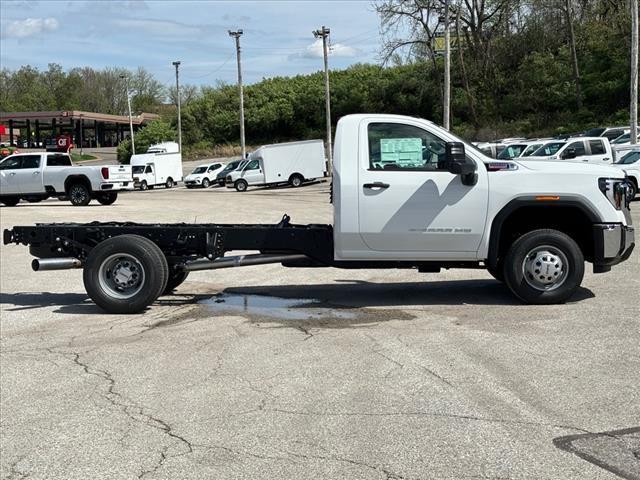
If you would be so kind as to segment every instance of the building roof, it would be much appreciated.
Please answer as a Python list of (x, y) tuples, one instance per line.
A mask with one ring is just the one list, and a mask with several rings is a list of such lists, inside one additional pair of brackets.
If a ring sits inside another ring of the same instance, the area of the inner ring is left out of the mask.
[[(68, 120), (85, 119), (83, 120), (122, 124), (129, 124), (129, 117), (122, 115), (116, 115), (83, 111), (70, 110), (66, 111), (43, 111), (21, 112), (0, 112), (0, 122), (5, 123), (11, 120), (16, 121), (37, 120), (49, 122), (53, 119)], [(144, 113), (132, 117), (132, 124), (141, 125), (161, 117), (159, 115), (150, 113)]]

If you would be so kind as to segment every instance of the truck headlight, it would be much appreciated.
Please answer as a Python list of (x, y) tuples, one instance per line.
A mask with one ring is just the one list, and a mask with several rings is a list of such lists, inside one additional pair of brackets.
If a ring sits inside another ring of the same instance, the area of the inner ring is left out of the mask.
[(618, 210), (620, 210), (624, 207), (628, 207), (631, 200), (631, 196), (632, 192), (627, 179), (599, 178), (598, 185), (600, 190), (614, 207)]

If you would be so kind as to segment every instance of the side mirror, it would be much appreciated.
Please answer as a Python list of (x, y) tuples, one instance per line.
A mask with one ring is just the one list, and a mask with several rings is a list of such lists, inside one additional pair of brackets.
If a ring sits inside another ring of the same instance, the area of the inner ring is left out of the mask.
[(477, 183), (476, 164), (472, 161), (468, 160), (465, 153), (465, 145), (461, 142), (447, 142), (445, 149), (445, 158), (443, 168), (451, 173), (461, 176), (461, 180), (464, 185), (472, 186)]
[(576, 151), (574, 148), (570, 148), (565, 151), (562, 156), (563, 159), (571, 159), (576, 158)]

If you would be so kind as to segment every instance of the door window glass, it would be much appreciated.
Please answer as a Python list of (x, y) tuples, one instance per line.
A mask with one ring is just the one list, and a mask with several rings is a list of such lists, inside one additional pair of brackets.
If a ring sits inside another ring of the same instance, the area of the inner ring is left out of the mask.
[(40, 155), (24, 155), (26, 156), (22, 156), (22, 160), (20, 168), (23, 169), (32, 169), (39, 168), (40, 164)]
[(152, 173), (153, 171), (151, 166), (147, 166), (145, 170), (145, 173)]
[(565, 151), (566, 152), (572, 149), (575, 151), (575, 155), (577, 156), (581, 156), (585, 155), (585, 150), (584, 143), (581, 141), (577, 141), (579, 142), (574, 142), (568, 145)]
[(429, 171), (438, 170), (438, 165), (444, 163), (445, 155), (445, 141), (420, 128), (410, 125), (395, 123), (371, 123), (368, 127), (369, 159), (369, 168), (373, 170), (408, 170)]
[(618, 129), (614, 130), (611, 130), (602, 135), (610, 140), (612, 140), (618, 137), (624, 133), (624, 129)]
[(257, 160), (253, 160), (249, 162), (245, 170), (255, 170), (259, 168), (259, 161)]
[(605, 154), (605, 150), (603, 142), (600, 140), (590, 140), (589, 143), (592, 155)]
[(10, 157), (3, 160), (0, 164), (0, 170), (18, 169), (20, 165), (20, 158), (22, 157)]
[(54, 155), (47, 155), (47, 166), (72, 166), (71, 158), (67, 155), (59, 154)]

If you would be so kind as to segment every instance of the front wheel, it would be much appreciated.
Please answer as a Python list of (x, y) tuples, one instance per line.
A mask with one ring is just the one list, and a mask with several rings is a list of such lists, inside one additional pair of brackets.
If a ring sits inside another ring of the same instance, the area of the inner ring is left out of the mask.
[(103, 205), (109, 205), (113, 204), (116, 200), (118, 195), (117, 192), (108, 192), (102, 193), (97, 195), (96, 198), (99, 203)]
[(140, 183), (140, 187), (139, 187), (141, 191), (145, 191), (148, 190), (149, 187), (147, 182), (148, 181), (144, 180)]
[(17, 205), (20, 201), (20, 197), (3, 197), (1, 198), (0, 199), (0, 203), (4, 204), (6, 206), (12, 207)]
[(68, 195), (70, 201), (72, 205), (77, 206), (84, 206), (88, 205), (91, 199), (91, 195), (89, 190), (84, 184), (78, 183), (71, 186), (69, 190)]
[(237, 180), (234, 185), (236, 190), (239, 192), (243, 192), (247, 190), (248, 185), (246, 181), (241, 179), (239, 180)]
[(122, 235), (105, 240), (92, 249), (87, 258), (83, 274), (84, 285), (89, 296), (97, 305), (109, 313), (122, 314), (139, 313), (156, 300), (166, 287), (169, 272), (165, 256), (156, 244), (147, 238), (137, 235)]
[(202, 187), (205, 188), (209, 188), (210, 184), (210, 182), (208, 178), (204, 178), (202, 182)]
[(505, 258), (504, 275), (506, 284), (516, 296), (526, 303), (531, 304), (554, 304), (566, 302), (575, 292), (580, 285), (584, 275), (584, 257), (580, 248), (572, 238), (558, 230), (544, 229), (527, 233), (516, 240), (510, 248)]

